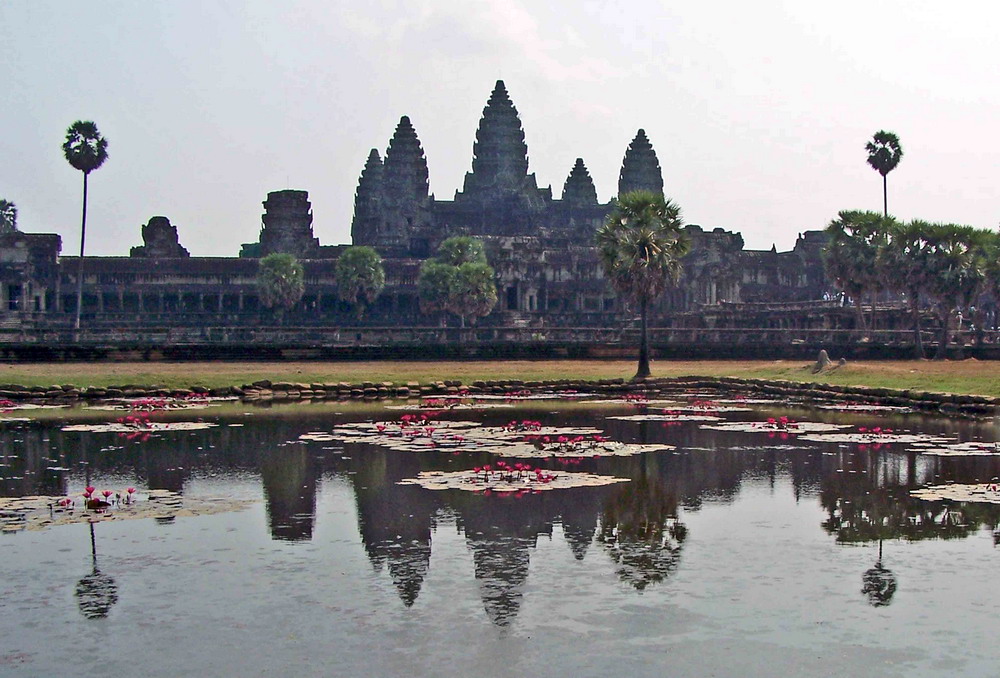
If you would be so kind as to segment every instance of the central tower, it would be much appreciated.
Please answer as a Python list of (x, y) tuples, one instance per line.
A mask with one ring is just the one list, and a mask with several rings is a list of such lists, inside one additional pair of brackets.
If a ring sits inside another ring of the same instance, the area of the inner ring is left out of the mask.
[(498, 80), (483, 111), (473, 149), (472, 172), (466, 174), (462, 191), (455, 193), (455, 203), (461, 205), (476, 205), (491, 212), (490, 223), (483, 226), (496, 234), (517, 232), (527, 227), (531, 220), (528, 213), (540, 210), (551, 200), (551, 191), (539, 191), (534, 174), (528, 174), (527, 145), (519, 116), (502, 80)]

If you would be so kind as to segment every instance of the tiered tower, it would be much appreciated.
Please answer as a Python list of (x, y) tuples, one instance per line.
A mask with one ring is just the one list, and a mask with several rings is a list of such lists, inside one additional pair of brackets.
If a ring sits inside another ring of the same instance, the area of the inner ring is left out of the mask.
[(618, 195), (637, 190), (648, 190), (663, 196), (663, 182), (661, 170), (656, 154), (643, 129), (639, 129), (635, 137), (629, 146), (624, 157), (619, 180)]
[(351, 230), (352, 242), (356, 245), (374, 246), (378, 244), (378, 238), (384, 205), (384, 180), (384, 167), (378, 149), (371, 150), (359, 180), (355, 196), (354, 213)]
[(527, 146), (518, 113), (511, 100), (502, 80), (498, 80), (484, 109), (476, 134), (473, 152), (472, 172), (466, 174), (462, 192), (456, 192), (455, 201), (461, 204), (478, 204), (495, 212), (484, 226), (494, 233), (517, 231), (517, 222), (524, 226), (524, 215), (516, 215), (520, 211), (541, 209), (551, 198), (551, 191), (539, 191), (534, 173), (528, 174)]
[(596, 189), (582, 158), (577, 158), (575, 164), (565, 182), (561, 200), (573, 206), (590, 206), (598, 204)]
[(381, 225), (378, 239), (385, 249), (402, 251), (409, 247), (411, 237), (425, 226), (429, 220), (429, 187), (427, 162), (416, 132), (407, 116), (402, 116), (386, 151), (383, 176), (383, 194), (386, 205), (385, 219)]
[(260, 246), (258, 256), (263, 256), (278, 252), (291, 254), (301, 259), (314, 258), (319, 252), (319, 240), (313, 236), (312, 224), (313, 216), (308, 198), (308, 192), (299, 190), (284, 190), (268, 193), (267, 200), (262, 203), (265, 210), (263, 215), (259, 241)]

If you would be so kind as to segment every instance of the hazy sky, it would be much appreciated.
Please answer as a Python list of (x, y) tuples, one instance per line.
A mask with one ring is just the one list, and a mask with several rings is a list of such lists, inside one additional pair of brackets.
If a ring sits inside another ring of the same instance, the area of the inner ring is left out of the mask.
[(410, 116), (427, 155), (432, 193), (450, 200), (470, 167), (475, 130), (495, 79), (503, 78), (525, 126), (531, 172), (558, 197), (576, 156), (585, 158), (602, 201), (612, 198), (625, 149), (639, 127), (645, 128), (660, 158), (667, 195), (682, 205), (686, 222), (740, 231), (748, 247), (789, 249), (800, 231), (821, 228), (842, 208), (881, 209), (881, 178), (865, 163), (864, 143), (880, 128), (899, 134), (906, 156), (889, 178), (889, 210), (903, 219), (919, 218), (995, 228), (1000, 220), (1000, 83), (996, 26), (1000, 24), (1000, 3), (920, 0), (598, 2), (581, 0), (447, 0), (380, 2), (237, 0), (107, 1), (0, 0), (0, 197), (17, 203), (21, 231), (60, 233), (65, 255), (78, 251), (81, 175), (66, 164), (60, 149), (67, 127), (77, 119), (94, 120), (109, 141), (110, 160), (91, 177), (87, 254), (124, 255), (141, 241), (140, 226), (154, 215), (168, 215), (192, 255), (237, 255), (240, 243), (257, 241), (265, 193), (289, 187), (310, 191), (315, 233), (323, 244), (348, 243), (356, 182), (371, 147), (383, 152), (401, 114)]

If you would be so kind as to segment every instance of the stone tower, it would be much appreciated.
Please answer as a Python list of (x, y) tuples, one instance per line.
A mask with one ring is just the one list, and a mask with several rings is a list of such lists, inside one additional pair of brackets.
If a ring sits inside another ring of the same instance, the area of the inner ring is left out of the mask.
[(561, 200), (574, 206), (589, 206), (598, 204), (596, 189), (582, 158), (577, 158), (575, 164), (565, 182)]
[(386, 150), (382, 180), (383, 192), (386, 209), (377, 240), (380, 248), (386, 253), (403, 251), (410, 247), (410, 240), (429, 222), (429, 194), (428, 170), (425, 154), (408, 116), (402, 116)]
[(462, 191), (455, 194), (455, 204), (470, 206), (475, 205), (483, 211), (483, 230), (489, 234), (506, 234), (530, 232), (534, 218), (532, 214), (540, 211), (551, 199), (551, 191), (538, 190), (535, 174), (528, 174), (528, 158), (524, 132), (519, 117), (502, 80), (498, 80), (483, 111), (477, 131), (473, 151), (472, 172), (466, 174)]
[(355, 245), (377, 246), (378, 237), (384, 204), (384, 168), (381, 158), (377, 149), (371, 149), (369, 156), (360, 177), (355, 195), (354, 214), (351, 231), (352, 241)]
[(319, 251), (319, 240), (313, 236), (312, 224), (313, 216), (308, 198), (308, 192), (299, 190), (284, 190), (268, 193), (267, 200), (262, 203), (265, 211), (262, 217), (262, 227), (259, 240), (259, 256), (263, 257), (272, 253), (279, 252), (291, 254), (301, 259), (315, 258)]
[(656, 154), (643, 129), (639, 129), (635, 137), (629, 146), (624, 157), (619, 180), (618, 195), (637, 190), (648, 190), (663, 196), (663, 182), (661, 170)]
[(166, 216), (155, 216), (150, 218), (147, 224), (142, 226), (141, 232), (144, 244), (140, 246), (132, 247), (130, 251), (130, 257), (163, 258), (185, 258), (190, 256), (188, 250), (179, 244), (177, 227), (171, 223)]

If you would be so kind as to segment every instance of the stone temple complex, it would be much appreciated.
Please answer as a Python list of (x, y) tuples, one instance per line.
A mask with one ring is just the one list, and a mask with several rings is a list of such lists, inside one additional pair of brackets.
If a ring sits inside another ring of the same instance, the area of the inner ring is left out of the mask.
[[(528, 152), (519, 115), (502, 81), (497, 82), (486, 104), (473, 143), (471, 169), (450, 201), (429, 194), (428, 165), (416, 130), (407, 116), (401, 118), (384, 154), (373, 148), (359, 174), (351, 233), (353, 244), (373, 246), (385, 260), (387, 287), (360, 325), (386, 327), (438, 326), (440, 319), (420, 313), (416, 283), (421, 262), (434, 254), (441, 241), (456, 234), (482, 238), (496, 273), (499, 303), (493, 313), (479, 322), (482, 327), (621, 327), (632, 317), (604, 279), (592, 241), (613, 203), (600, 203), (586, 163), (578, 158), (568, 172), (560, 194), (539, 185), (529, 169)], [(302, 261), (306, 276), (306, 295), (284, 321), (295, 326), (325, 328), (359, 326), (353, 311), (337, 299), (334, 262), (347, 245), (322, 245), (314, 235), (311, 203), (305, 190), (280, 190), (266, 195), (258, 238), (230, 257), (192, 257), (179, 240), (180, 229), (164, 216), (153, 216), (141, 229), (142, 244), (132, 248), (128, 256), (85, 258), (82, 314), (87, 327), (140, 332), (149, 327), (258, 327), (274, 321), (259, 305), (255, 283), (258, 258), (274, 252), (290, 252)], [(789, 252), (745, 250), (739, 233), (688, 225), (685, 229), (693, 247), (684, 260), (681, 284), (667, 292), (654, 310), (653, 325), (706, 322), (744, 328), (762, 322), (753, 309), (760, 304), (791, 304), (822, 299), (830, 289), (820, 260), (826, 237), (819, 231), (804, 232)], [(60, 236), (17, 232), (0, 233), (0, 327), (30, 331), (70, 327), (75, 311), (79, 257), (60, 256)], [(664, 181), (656, 151), (642, 128), (623, 152), (618, 194), (641, 188), (663, 194)]]

